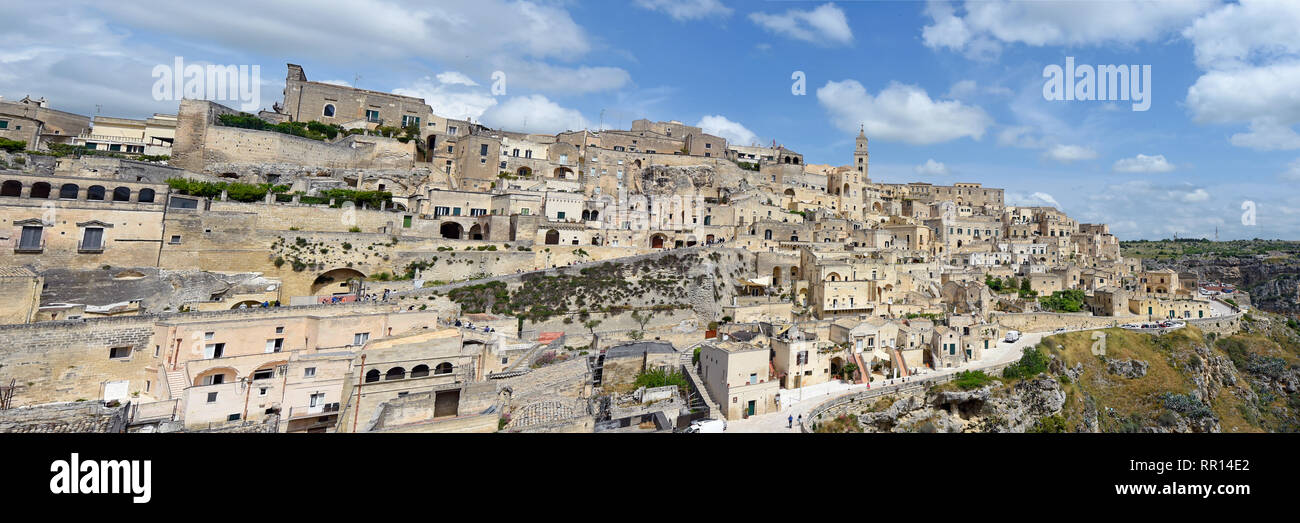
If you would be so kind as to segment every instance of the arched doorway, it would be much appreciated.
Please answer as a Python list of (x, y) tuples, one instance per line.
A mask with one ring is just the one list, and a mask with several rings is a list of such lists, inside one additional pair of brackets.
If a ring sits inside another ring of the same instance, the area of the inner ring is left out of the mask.
[(440, 227), (440, 233), (443, 238), (450, 239), (461, 239), (463, 234), (463, 227), (458, 223), (448, 221), (450, 222), (444, 222)]
[(483, 240), (484, 238), (483, 231), (480, 225), (476, 224), (470, 228), (469, 233), (469, 239), (474, 240)]
[(833, 358), (830, 363), (830, 375), (837, 377), (841, 376), (843, 372), (844, 362), (842, 358), (837, 356)]
[(311, 290), (313, 295), (324, 295), (347, 294), (356, 291), (358, 285), (366, 278), (364, 274), (354, 269), (348, 268), (337, 268), (321, 274), (313, 281)]
[(651, 248), (659, 249), (663, 248), (666, 240), (666, 236), (662, 234), (656, 234), (651, 236), (650, 240), (650, 244)]
[(35, 182), (32, 186), (29, 198), (49, 198), (51, 191), (51, 185), (46, 182)]
[(554, 229), (550, 229), (552, 230), (548, 230), (545, 236), (545, 244), (550, 245), (557, 245), (559, 242), (559, 237), (560, 235), (558, 231)]
[(21, 182), (14, 180), (8, 180), (3, 183), (3, 187), (0, 190), (0, 196), (5, 196), (16, 197), (21, 196), (22, 186)]
[(522, 177), (527, 177), (531, 176), (532, 172), (531, 168), (524, 166), (520, 166), (516, 172), (517, 176)]
[(772, 278), (772, 284), (774, 287), (778, 287), (781, 285), (782, 277), (782, 272), (780, 267), (773, 267)]

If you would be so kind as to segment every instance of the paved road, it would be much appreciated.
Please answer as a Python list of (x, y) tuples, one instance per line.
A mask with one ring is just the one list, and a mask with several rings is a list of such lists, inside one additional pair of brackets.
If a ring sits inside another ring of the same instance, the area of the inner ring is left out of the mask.
[[(835, 381), (793, 390), (781, 390), (781, 411), (755, 416), (746, 419), (728, 420), (727, 432), (746, 433), (769, 432), (799, 432), (799, 416), (806, 416), (814, 407), (839, 396), (868, 389), (868, 384), (853, 384), (840, 381)], [(1019, 360), (1025, 348), (1035, 346), (1045, 337), (1056, 333), (1044, 331), (1025, 334), (1015, 343), (999, 342), (995, 347), (985, 351), (983, 359), (954, 368), (933, 370), (921, 369), (922, 373), (915, 375), (916, 380), (969, 370), (979, 370)], [(870, 388), (897, 389), (902, 380), (885, 380), (875, 377)], [(789, 416), (795, 416), (793, 427), (787, 427)], [(1089, 329), (1072, 329), (1077, 330), (1093, 330)]]

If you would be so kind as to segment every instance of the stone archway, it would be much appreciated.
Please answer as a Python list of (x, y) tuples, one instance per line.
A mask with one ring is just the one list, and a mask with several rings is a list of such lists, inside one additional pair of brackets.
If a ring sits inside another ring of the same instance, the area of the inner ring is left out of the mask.
[(468, 233), (468, 239), (475, 240), (484, 240), (484, 233), (483, 228), (478, 224), (474, 224), (470, 229)]
[(665, 243), (667, 239), (666, 235), (660, 234), (655, 234), (650, 237), (650, 244), (651, 248), (658, 249), (664, 248)]
[(366, 275), (355, 269), (349, 268), (336, 268), (318, 275), (311, 285), (311, 295), (324, 295), (345, 294), (356, 291), (356, 286), (366, 279)]
[(443, 238), (450, 239), (462, 239), (464, 232), (463, 225), (453, 221), (449, 221), (441, 224), (440, 229), (440, 233)]
[(550, 245), (558, 245), (560, 235), (558, 231), (554, 229), (549, 229), (545, 235), (545, 244)]

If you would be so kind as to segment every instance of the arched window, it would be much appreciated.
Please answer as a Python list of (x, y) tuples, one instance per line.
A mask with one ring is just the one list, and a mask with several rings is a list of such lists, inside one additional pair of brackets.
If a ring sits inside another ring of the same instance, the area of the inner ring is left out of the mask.
[(46, 182), (37, 182), (32, 185), (30, 196), (32, 198), (49, 198), (51, 190), (51, 185)]
[(16, 197), (21, 196), (22, 186), (21, 182), (14, 180), (8, 180), (3, 183), (3, 185), (0, 189), (0, 196), (7, 196)]
[(411, 371), (410, 376), (412, 378), (424, 377), (429, 375), (430, 370), (428, 366), (424, 364), (416, 365)]
[(771, 240), (773, 236), (771, 230), (769, 229), (770, 230), (765, 230), (765, 240)]
[(449, 362), (442, 362), (435, 367), (434, 372), (435, 375), (447, 375), (453, 373), (453, 365)]
[(105, 199), (105, 194), (106, 190), (103, 186), (95, 185), (88, 188), (87, 195), (87, 200), (96, 200), (101, 201)]
[(365, 379), (365, 383), (376, 382), (380, 380), (381, 375), (380, 371), (376, 369), (372, 369), (366, 373)]
[(706, 226), (712, 225), (711, 224), (711, 215), (708, 215), (704, 217), (704, 222), (702, 223)]
[(79, 192), (79, 186), (71, 183), (62, 184), (59, 194), (59, 199), (76, 199)]
[(323, 117), (335, 117), (335, 106), (332, 104), (325, 104), (323, 111)]
[(138, 197), (138, 202), (147, 203), (154, 202), (155, 198), (155, 191), (152, 189), (146, 188), (140, 190)]
[(387, 380), (399, 380), (404, 378), (406, 373), (404, 368), (400, 367), (393, 367), (386, 372), (384, 379)]
[(131, 193), (130, 189), (126, 187), (118, 187), (114, 189), (113, 194), (112, 200), (126, 202), (130, 201), (130, 197)]

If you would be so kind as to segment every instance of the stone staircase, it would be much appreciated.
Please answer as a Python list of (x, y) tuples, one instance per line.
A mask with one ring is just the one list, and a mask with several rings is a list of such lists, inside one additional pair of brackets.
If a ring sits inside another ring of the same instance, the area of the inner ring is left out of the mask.
[(690, 408), (695, 409), (702, 409), (706, 411), (708, 417), (721, 419), (722, 412), (713, 400), (709, 397), (703, 381), (692, 361), (695, 347), (699, 344), (695, 344), (685, 348), (679, 355), (679, 360), (694, 391), (690, 399)]
[(185, 372), (181, 370), (166, 370), (165, 373), (167, 381), (170, 399), (179, 398), (183, 392), (189, 385)]

